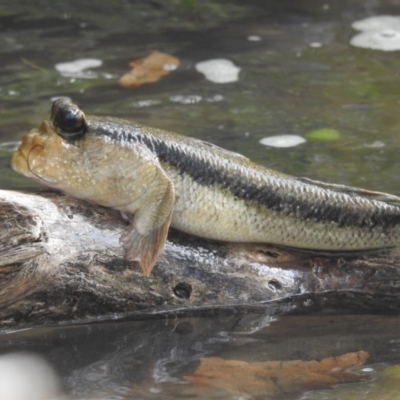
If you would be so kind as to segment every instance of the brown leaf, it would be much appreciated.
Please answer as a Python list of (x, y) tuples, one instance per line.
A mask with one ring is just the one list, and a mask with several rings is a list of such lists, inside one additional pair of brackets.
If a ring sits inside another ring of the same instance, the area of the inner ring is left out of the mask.
[(193, 375), (184, 377), (184, 379), (196, 385), (207, 386), (225, 390), (227, 392), (244, 395), (266, 395), (275, 399), (287, 398), (288, 395), (295, 396), (310, 390), (326, 388), (339, 383), (361, 381), (364, 377), (349, 369), (363, 364), (369, 356), (364, 350), (359, 352), (349, 353), (336, 357), (329, 357), (319, 361), (304, 361), (298, 360), (288, 361), (249, 362), (234, 360), (225, 360), (218, 357), (203, 358), (198, 368)]
[(168, 54), (156, 50), (149, 53), (146, 57), (134, 60), (128, 64), (133, 69), (122, 76), (118, 81), (121, 86), (126, 87), (137, 87), (146, 83), (154, 83), (178, 67), (180, 63), (179, 59)]

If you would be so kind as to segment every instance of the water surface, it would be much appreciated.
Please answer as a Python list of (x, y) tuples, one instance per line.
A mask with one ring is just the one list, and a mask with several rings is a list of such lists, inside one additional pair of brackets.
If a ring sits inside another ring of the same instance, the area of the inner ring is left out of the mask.
[[(259, 163), (294, 175), (400, 194), (398, 179), (400, 137), (399, 108), (400, 60), (398, 52), (382, 52), (352, 47), (348, 42), (355, 33), (351, 22), (373, 15), (400, 15), (398, 2), (389, 0), (281, 1), (254, 0), (246, 1), (111, 1), (93, 2), (34, 0), (25, 4), (4, 0), (0, 6), (0, 188), (5, 189), (24, 189), (38, 187), (9, 168), (10, 153), (26, 131), (48, 117), (51, 100), (59, 96), (69, 96), (87, 113), (121, 117), (203, 139), (244, 155)], [(370, 366), (398, 364), (398, 317), (355, 316), (327, 317), (266, 317), (212, 319), (143, 321), (29, 331), (0, 338), (1, 352), (28, 350), (44, 355), (56, 368), (66, 391), (77, 398), (96, 394), (102, 398), (164, 398), (182, 393), (200, 398), (203, 394), (192, 390), (182, 377), (193, 371), (201, 357), (214, 355), (231, 359), (260, 360), (318, 359), (351, 351), (368, 350)], [(128, 70), (129, 61), (146, 55), (154, 49), (179, 57), (180, 67), (158, 82), (131, 89), (119, 87), (116, 79)], [(209, 81), (195, 69), (196, 63), (217, 58), (228, 59), (241, 69), (238, 81), (222, 84)], [(101, 66), (90, 68), (81, 77), (62, 76), (55, 64), (88, 58), (100, 60)], [(258, 142), (263, 138), (283, 134), (297, 135), (307, 139), (303, 144), (286, 148), (267, 147)], [(339, 134), (331, 140), (317, 139), (308, 133), (325, 128), (335, 130)], [(215, 392), (215, 398), (245, 398)]]

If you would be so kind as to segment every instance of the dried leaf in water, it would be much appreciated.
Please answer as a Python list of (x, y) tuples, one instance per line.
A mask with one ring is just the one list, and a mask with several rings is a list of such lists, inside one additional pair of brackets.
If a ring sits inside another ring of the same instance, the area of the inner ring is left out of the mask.
[(326, 398), (338, 400), (400, 400), (400, 395), (399, 391), (400, 385), (400, 366), (398, 365), (388, 367), (380, 364), (374, 371), (374, 378), (371, 382), (363, 383), (355, 383), (351, 385), (337, 385), (334, 389), (309, 392), (304, 398), (310, 400), (317, 399), (326, 399)]
[(131, 61), (129, 65), (132, 69), (121, 77), (118, 82), (122, 87), (137, 87), (144, 84), (156, 82), (164, 76), (167, 75), (178, 67), (180, 63), (179, 59), (168, 54), (155, 50), (145, 57)]
[(198, 368), (193, 375), (184, 377), (184, 379), (196, 385), (205, 386), (211, 386), (218, 389), (222, 389), (230, 393), (255, 396), (266, 395), (272, 399), (287, 399), (288, 395), (297, 396), (307, 391), (330, 387), (338, 383), (363, 381), (365, 378), (351, 368), (361, 366), (369, 356), (364, 350), (359, 352), (349, 353), (336, 357), (329, 357), (319, 361), (303, 361), (299, 360), (285, 361), (249, 362), (234, 360), (227, 360), (217, 357), (203, 358)]

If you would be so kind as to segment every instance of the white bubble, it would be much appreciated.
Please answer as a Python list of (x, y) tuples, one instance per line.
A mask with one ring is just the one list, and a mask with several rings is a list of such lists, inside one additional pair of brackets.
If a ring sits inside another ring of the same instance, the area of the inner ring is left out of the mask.
[(213, 96), (205, 99), (206, 101), (211, 102), (218, 102), (223, 100), (225, 98), (222, 95), (218, 94), (217, 94)]
[(375, 369), (368, 367), (364, 367), (366, 368), (362, 368), (361, 371), (364, 372), (373, 372), (374, 370)]
[(352, 24), (352, 28), (362, 31), (350, 40), (350, 44), (357, 47), (386, 51), (393, 51), (400, 50), (400, 17), (396, 16), (376, 16), (357, 21)]
[(367, 31), (359, 34), (355, 36), (350, 40), (350, 44), (357, 47), (366, 48), (377, 50), (388, 51), (393, 51), (400, 50), (400, 31), (396, 31), (391, 29), (387, 29), (375, 32)]
[(173, 63), (167, 63), (163, 65), (163, 69), (167, 71), (173, 71), (177, 69), (178, 67), (178, 65)]
[(103, 62), (99, 59), (91, 58), (86, 59), (79, 59), (69, 62), (58, 63), (55, 65), (55, 69), (60, 72), (63, 76), (67, 77), (76, 78), (87, 78), (85, 79), (97, 78), (97, 73), (90, 71), (85, 71), (90, 68), (95, 68), (101, 66)]
[(386, 29), (400, 30), (400, 17), (396, 16), (373, 16), (375, 17), (370, 17), (362, 20), (356, 21), (352, 23), (352, 27), (357, 30), (362, 31), (378, 31)]
[(173, 102), (184, 104), (192, 104), (199, 103), (202, 99), (202, 97), (197, 95), (189, 95), (185, 96), (181, 95), (170, 96), (170, 101)]
[(133, 103), (134, 108), (135, 107), (139, 107), (141, 108), (143, 107), (147, 107), (155, 105), (161, 104), (161, 102), (160, 100), (150, 99), (148, 100), (140, 100), (136, 102)]
[(302, 137), (297, 135), (283, 134), (285, 135), (272, 136), (263, 138), (259, 142), (264, 145), (267, 146), (284, 148), (289, 147), (293, 147), (306, 142), (306, 140)]
[(227, 59), (213, 59), (197, 63), (195, 67), (197, 71), (205, 75), (206, 79), (212, 82), (217, 83), (228, 83), (237, 81), (239, 76), (240, 68), (236, 66), (233, 62)]
[(107, 79), (116, 79), (117, 77), (118, 76), (108, 73), (102, 73), (102, 76)]
[(385, 143), (381, 141), (378, 140), (368, 144), (364, 144), (365, 147), (374, 148), (380, 148), (385, 147)]
[(257, 35), (250, 35), (246, 38), (250, 41), (261, 41), (261, 37)]

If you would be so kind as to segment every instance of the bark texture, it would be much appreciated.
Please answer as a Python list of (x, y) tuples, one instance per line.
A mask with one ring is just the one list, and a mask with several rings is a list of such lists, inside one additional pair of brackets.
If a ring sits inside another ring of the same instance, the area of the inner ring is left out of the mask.
[(27, 193), (0, 190), (0, 330), (60, 322), (76, 322), (137, 316), (153, 316), (164, 312), (186, 313), (216, 310), (236, 310), (245, 307), (256, 307), (274, 312), (336, 312), (343, 309), (370, 312), (398, 312), (400, 308), (400, 252), (398, 248), (380, 251), (348, 254), (323, 254), (276, 247), (268, 245), (221, 243), (199, 239), (171, 230), (167, 242), (150, 278), (144, 275), (137, 263), (126, 263), (119, 239), (126, 226), (118, 212), (52, 192)]

